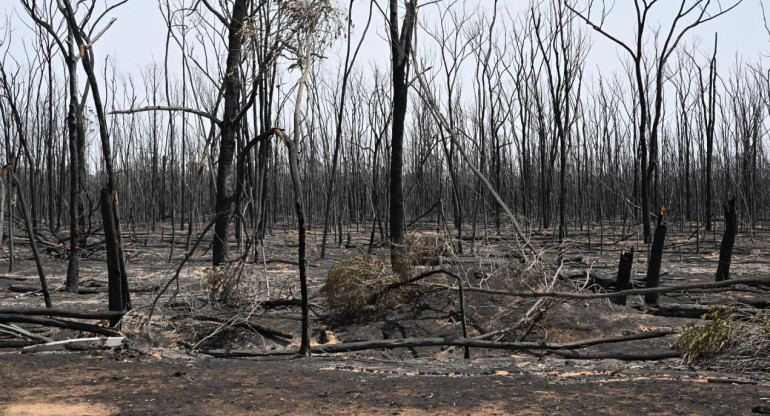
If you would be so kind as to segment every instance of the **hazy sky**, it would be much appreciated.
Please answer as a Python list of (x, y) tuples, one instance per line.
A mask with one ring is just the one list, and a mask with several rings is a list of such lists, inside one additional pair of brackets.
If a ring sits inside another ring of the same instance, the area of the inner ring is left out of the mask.
[[(98, 58), (102, 60), (107, 52), (117, 59), (122, 71), (133, 72), (155, 61), (162, 62), (164, 53), (165, 27), (155, 0), (130, 0), (112, 14), (118, 19), (113, 26), (95, 46)], [(764, 29), (760, 0), (745, 0), (730, 13), (693, 31), (687, 38), (687, 43), (698, 42), (704, 50), (711, 51), (714, 32), (719, 32), (719, 55), (722, 65), (733, 64), (736, 54), (743, 56), (745, 60), (754, 62), (770, 52), (770, 37)], [(615, 0), (616, 5), (606, 24), (607, 30), (623, 39), (632, 39), (635, 18), (632, 0)], [(609, 41), (591, 31), (593, 46), (587, 64), (589, 68), (613, 69), (618, 67), (618, 49)], [(388, 50), (382, 35), (383, 18), (377, 11), (373, 23), (378, 33), (370, 33), (360, 61), (378, 60), (386, 65)], [(14, 6), (21, 15), (25, 16), (16, 0), (0, 0), (0, 15), (10, 15), (10, 21), (15, 30), (15, 44), (22, 37), (29, 36), (29, 31), (18, 14), (13, 13)], [(679, 0), (660, 0), (660, 13), (653, 16), (653, 20), (666, 21), (679, 3)], [(363, 30), (369, 1), (357, 0), (354, 14), (358, 30)], [(527, 7), (530, 0), (503, 0), (498, 3), (514, 13)], [(492, 4), (491, 0), (466, 1), (460, 0), (455, 4), (464, 6), (471, 10), (487, 9)], [(720, 0), (724, 5), (731, 4), (728, 0)], [(379, 0), (384, 9), (386, 1)]]

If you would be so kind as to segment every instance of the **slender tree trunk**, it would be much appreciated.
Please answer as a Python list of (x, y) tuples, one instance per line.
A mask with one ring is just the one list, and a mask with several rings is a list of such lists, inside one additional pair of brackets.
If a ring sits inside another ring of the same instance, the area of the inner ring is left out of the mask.
[[(647, 273), (645, 283), (645, 288), (655, 288), (659, 286), (662, 257), (667, 230), (667, 226), (663, 221), (664, 212), (662, 208), (658, 218), (658, 223), (656, 228), (649, 259)], [(645, 295), (645, 303), (649, 305), (658, 305), (660, 296), (658, 293)]]
[(728, 280), (731, 262), (732, 253), (737, 233), (737, 219), (735, 205), (735, 196), (728, 203), (724, 205), (725, 229), (720, 248), (719, 261), (716, 276), (716, 281)]

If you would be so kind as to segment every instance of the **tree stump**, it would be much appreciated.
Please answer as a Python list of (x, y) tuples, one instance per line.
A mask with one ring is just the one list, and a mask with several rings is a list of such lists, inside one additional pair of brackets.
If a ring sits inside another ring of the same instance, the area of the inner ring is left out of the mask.
[[(652, 245), (645, 282), (645, 288), (655, 288), (659, 286), (662, 257), (667, 227), (663, 220), (665, 211), (665, 207), (661, 207), (660, 215), (659, 215)], [(658, 293), (654, 293), (645, 295), (645, 303), (649, 305), (658, 305), (660, 296)]]
[(719, 261), (716, 274), (716, 281), (728, 280), (732, 253), (737, 232), (737, 219), (735, 207), (735, 196), (730, 201), (723, 206), (725, 221), (725, 229), (721, 243), (720, 250)]
[[(615, 288), (615, 291), (622, 291), (628, 289), (630, 285), (631, 273), (633, 261), (633, 256), (634, 251), (633, 246), (630, 251), (621, 252), (619, 266)], [(618, 305), (626, 305), (626, 295), (621, 297), (616, 297), (611, 299), (612, 302)]]

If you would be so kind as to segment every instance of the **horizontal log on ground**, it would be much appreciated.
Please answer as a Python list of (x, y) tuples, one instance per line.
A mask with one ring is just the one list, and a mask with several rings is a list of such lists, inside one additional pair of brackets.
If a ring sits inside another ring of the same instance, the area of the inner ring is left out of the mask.
[(94, 333), (97, 334), (111, 336), (122, 336), (122, 334), (116, 331), (95, 325), (87, 324), (79, 322), (25, 315), (13, 314), (0, 314), (0, 323), (25, 323), (76, 330)]
[(12, 292), (21, 293), (40, 292), (41, 290), (39, 286), (25, 285), (17, 284), (13, 284), (9, 286), (8, 290)]
[(12, 276), (0, 275), (0, 279), (12, 280), (17, 281), (21, 281), (36, 280), (37, 278), (38, 277), (22, 276)]
[[(646, 308), (642, 306), (634, 307), (645, 313), (657, 316), (683, 318), (688, 318), (699, 319), (704, 315), (708, 313), (710, 309), (710, 305), (690, 304), (664, 304), (654, 308)], [(725, 306), (713, 306), (716, 308), (721, 309), (725, 309)]]
[(0, 308), (0, 315), (9, 315), (45, 316), (60, 317), (82, 319), (104, 319), (119, 318), (126, 314), (125, 312), (119, 311), (91, 311), (83, 310), (79, 311), (75, 310), (57, 309), (50, 309), (40, 308), (36, 309), (16, 308)]
[(681, 358), (682, 353), (675, 351), (665, 351), (645, 353), (627, 353), (605, 352), (582, 352), (570, 350), (555, 350), (553, 351), (549, 351), (548, 354), (557, 355), (561, 357), (573, 359), (611, 359), (627, 361), (651, 361), (675, 358)]
[(95, 349), (122, 347), (126, 337), (120, 337), (111, 337), (103, 338), (99, 337), (93, 338), (85, 338), (71, 339), (59, 341), (55, 341), (29, 346), (22, 349), (22, 353), (31, 353), (55, 351), (66, 350), (74, 350), (79, 351)]
[[(514, 297), (551, 298), (582, 299), (586, 300), (591, 299), (599, 299), (638, 295), (643, 295), (657, 293), (659, 294), (683, 291), (687, 291), (693, 289), (719, 289), (742, 284), (749, 285), (755, 285), (770, 286), (770, 278), (744, 278), (715, 282), (711, 282), (668, 286), (653, 288), (631, 289), (623, 291), (602, 293), (547, 292), (517, 291), (506, 291), (487, 289), (468, 287), (463, 288), (467, 292), (475, 292), (495, 295), (510, 296)], [(456, 287), (443, 285), (427, 285), (433, 287), (454, 290), (460, 290)]]
[(34, 345), (38, 343), (37, 341), (25, 340), (0, 340), (0, 349), (7, 348), (22, 348), (27, 346)]
[[(42, 291), (39, 286), (29, 285), (16, 284), (12, 284), (8, 289), (13, 292), (20, 293), (34, 293)], [(78, 288), (78, 295), (86, 295), (107, 292), (106, 288)], [(60, 287), (52, 290), (53, 292), (64, 291), (64, 287)]]
[[(456, 338), (415, 338), (380, 340), (311, 346), (312, 353), (337, 353), (379, 349), (445, 346), (451, 346), (490, 349), (519, 350), (567, 350), (583, 348), (596, 345), (657, 338), (677, 333), (671, 328), (667, 328), (630, 335), (590, 339), (566, 343), (524, 342), (503, 342)], [(265, 356), (265, 351), (257, 350), (231, 350), (220, 349), (200, 351), (205, 354), (220, 357), (252, 357)]]
[[(255, 263), (255, 265), (264, 264), (285, 264), (293, 266), (299, 266), (299, 263), (297, 261), (280, 259), (266, 259), (268, 260), (263, 260), (263, 262), (259, 262)], [(319, 265), (314, 263), (310, 263), (306, 262), (306, 266), (309, 267), (319, 267)]]
[(269, 309), (283, 307), (297, 306), (297, 307), (301, 306), (301, 300), (297, 299), (277, 299), (273, 300), (269, 300), (260, 302), (259, 306), (265, 309)]
[(755, 385), (760, 384), (754, 380), (734, 378), (708, 378), (705, 380), (709, 383), (722, 384), (736, 384), (751, 385)]

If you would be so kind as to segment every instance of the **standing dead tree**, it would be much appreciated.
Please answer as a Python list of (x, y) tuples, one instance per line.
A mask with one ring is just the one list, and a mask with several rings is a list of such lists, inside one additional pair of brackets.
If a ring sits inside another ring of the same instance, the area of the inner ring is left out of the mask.
[(406, 254), (402, 244), (406, 229), (403, 182), (404, 130), (407, 109), (409, 84), (408, 79), (409, 62), (412, 49), (412, 41), (417, 19), (417, 0), (407, 0), (403, 23), (399, 31), (399, 0), (389, 0), (389, 29), (391, 56), (393, 107), (390, 172), (390, 226), (391, 260), (393, 270), (403, 277), (407, 275), (409, 268), (406, 259)]
[(67, 69), (68, 112), (67, 117), (68, 148), (70, 157), (69, 171), (70, 181), (70, 205), (69, 209), (70, 229), (70, 239), (66, 286), (67, 291), (77, 293), (79, 284), (79, 266), (80, 248), (86, 243), (85, 230), (85, 213), (84, 198), (86, 170), (85, 153), (85, 125), (83, 112), (90, 89), (90, 83), (86, 84), (84, 92), (80, 94), (78, 80), (78, 62), (82, 53), (76, 43), (75, 32), (89, 33), (85, 36), (91, 39), (91, 44), (96, 41), (104, 30), (94, 35), (98, 21), (87, 28), (90, 19), (83, 19), (78, 27), (72, 28), (65, 24), (66, 35), (59, 32), (60, 24), (54, 22), (56, 7), (53, 1), (39, 3), (34, 1), (22, 0), (22, 6), (38, 27), (52, 38), (60, 50)]
[(299, 238), (298, 258), (301, 295), (302, 321), (300, 355), (310, 356), (308, 294), (306, 268), (306, 237), (307, 225), (303, 189), (298, 157), (302, 127), (302, 110), (307, 78), (315, 59), (336, 35), (339, 30), (339, 13), (330, 0), (299, 0), (286, 5), (286, 9), (291, 21), (297, 25), (297, 29), (289, 40), (293, 45), (289, 48), (295, 52), (297, 64), (301, 71), (297, 89), (293, 115), (293, 137), (289, 139), (279, 132), (288, 150), (290, 172), (294, 196)]
[[(78, 46), (80, 53), (80, 60), (87, 77), (92, 94), (92, 101), (97, 114), (102, 152), (107, 178), (106, 190), (110, 193), (114, 225), (115, 229), (110, 231), (114, 236), (117, 249), (112, 254), (118, 256), (117, 260), (119, 275), (110, 272), (110, 282), (120, 283), (122, 296), (120, 309), (125, 310), (131, 308), (127, 276), (125, 265), (125, 257), (123, 251), (123, 242), (120, 222), (119, 203), (114, 173), (113, 160), (105, 108), (102, 101), (98, 82), (95, 71), (93, 49), (93, 39), (81, 30), (77, 22), (76, 15), (69, 0), (62, 0), (59, 4), (59, 10), (65, 18), (68, 27)], [(124, 0), (108, 7), (102, 16), (127, 1)], [(107, 29), (111, 23), (96, 36), (100, 36)], [(111, 223), (107, 219), (105, 225)], [(98, 18), (94, 25), (98, 24)]]
[[(650, 26), (650, 16), (656, 5), (663, 4), (657, 0), (634, 0), (636, 14), (635, 31), (635, 39), (631, 42), (624, 41), (604, 29), (603, 25), (609, 12), (603, 2), (600, 16), (597, 20), (591, 17), (591, 6), (585, 11), (580, 11), (573, 5), (565, 3), (566, 7), (600, 34), (629, 54), (632, 60), (638, 110), (637, 126), (638, 131), (641, 186), (641, 211), (645, 243), (649, 243), (651, 239), (650, 198), (658, 191), (652, 186), (653, 174), (657, 178), (659, 135), (663, 118), (664, 85), (668, 60), (687, 34), (691, 30), (723, 15), (736, 7), (743, 0), (737, 0), (725, 8), (720, 3), (713, 4), (712, 0), (679, 1), (676, 13), (668, 28), (662, 31), (660, 27), (655, 28)], [(648, 40), (647, 31), (653, 32), (654, 48), (647, 47)], [(650, 76), (654, 81), (654, 89), (650, 91), (647, 80)], [(652, 69), (648, 70), (645, 64), (648, 60), (652, 62)]]

